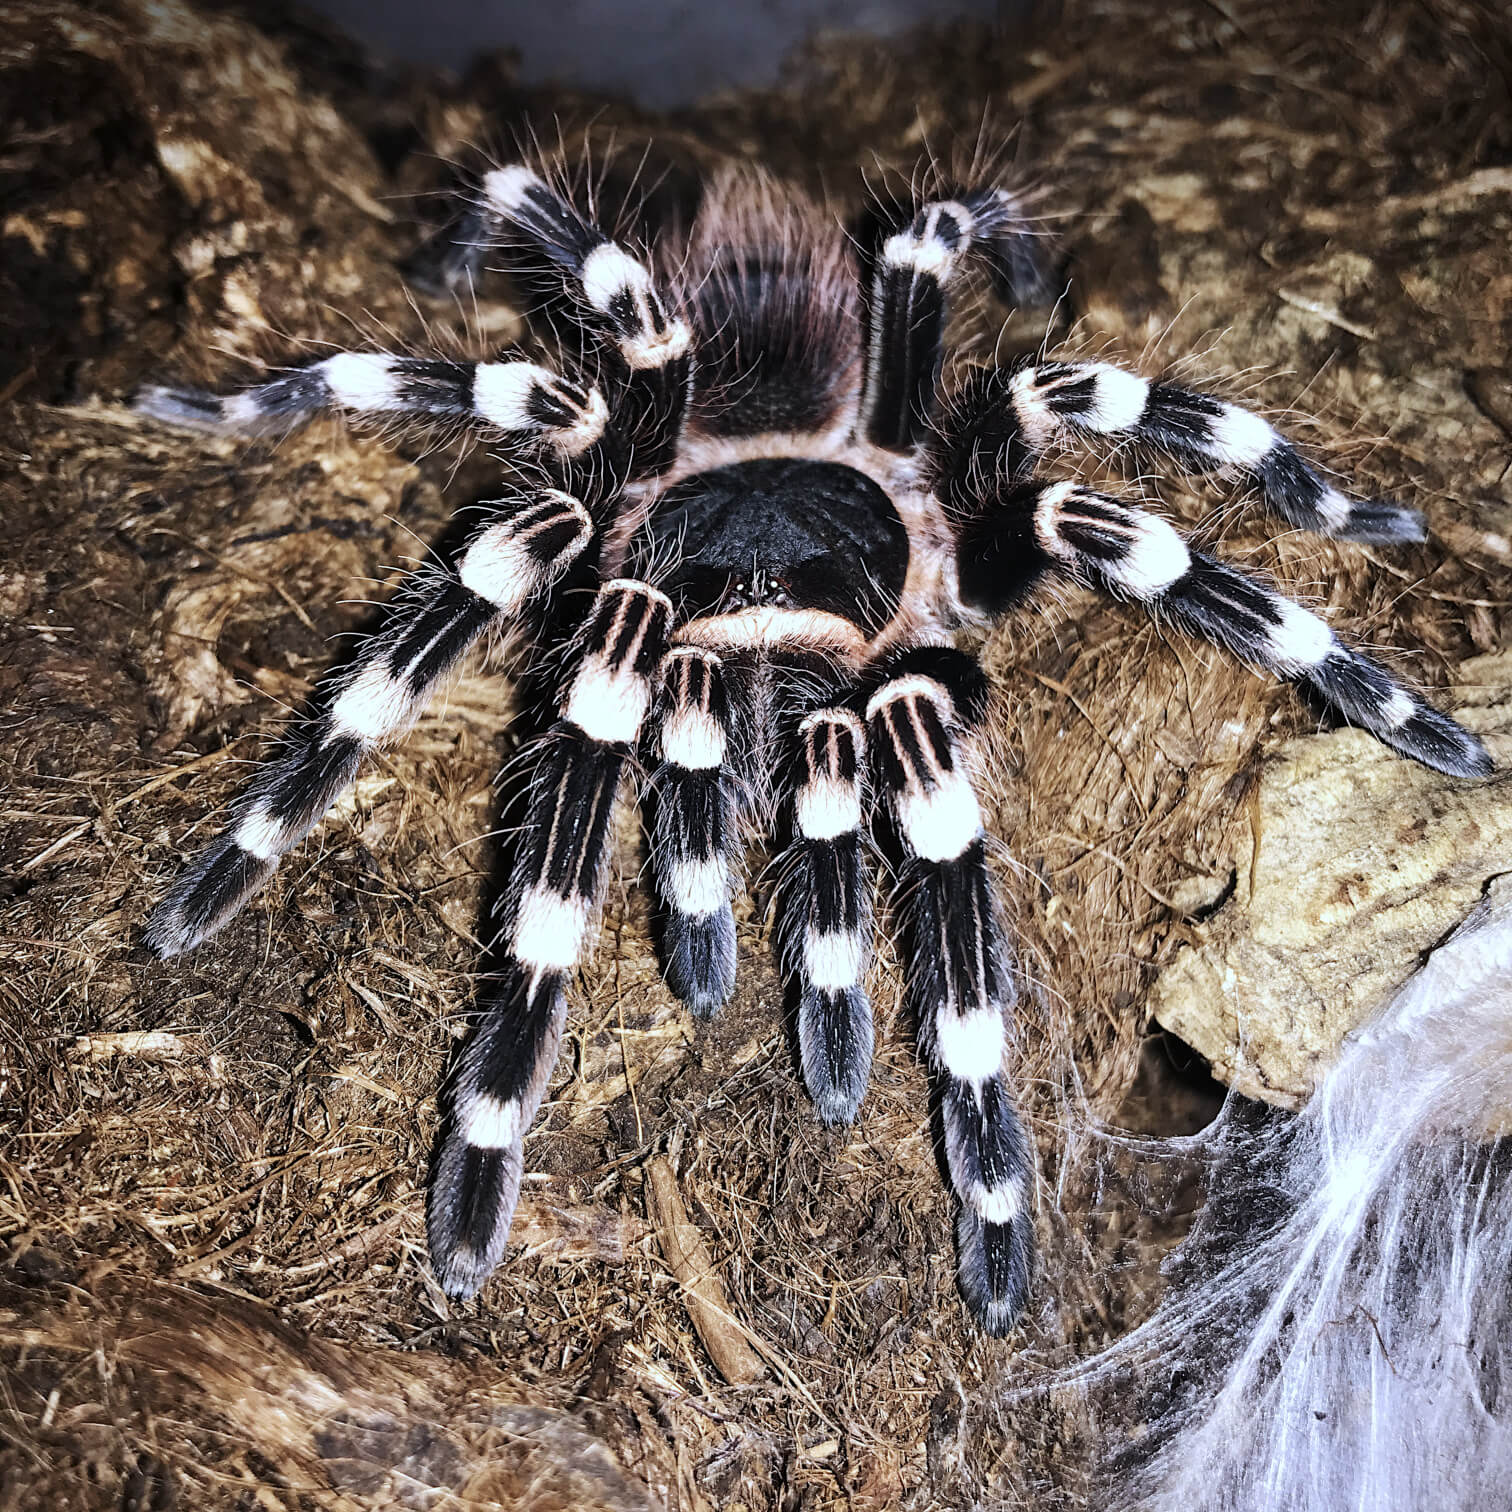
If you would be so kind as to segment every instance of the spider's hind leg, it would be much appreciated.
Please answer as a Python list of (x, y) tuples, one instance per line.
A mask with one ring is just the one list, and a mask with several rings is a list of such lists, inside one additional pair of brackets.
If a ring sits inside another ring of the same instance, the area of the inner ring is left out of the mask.
[(958, 1225), (960, 1284), (966, 1302), (987, 1332), (1007, 1334), (1026, 1302), (1033, 1255), (1034, 1150), (1016, 1111), (1003, 1066), (1007, 1018), (1017, 999), (1012, 956), (996, 901), (978, 800), (965, 768), (961, 729), (980, 717), (984, 683), (974, 663), (960, 653), (936, 651), (905, 656), (867, 702), (867, 724), (877, 778), (905, 859), (897, 896), (908, 960), (908, 990), (917, 1018), (921, 1048), (939, 1078), (947, 1169), (961, 1203)]
[(668, 466), (674, 460), (688, 402), (694, 362), (692, 329), (658, 286), (647, 265), (614, 241), (532, 168), (517, 163), (484, 174), (472, 214), (475, 245), (509, 248), (508, 265), (535, 286), (544, 278), (559, 290), (547, 313), (564, 317), (567, 362), (592, 373), (606, 394), (611, 418), (599, 443), (565, 462), (555, 476), (558, 484), (582, 498), (593, 513), (612, 503), (623, 486)]
[(602, 332), (631, 371), (684, 368), (692, 340), (688, 324), (670, 308), (645, 265), (615, 242), (531, 168), (518, 164), (490, 171), (483, 178), (478, 206), (484, 228), (497, 244), (502, 235), (514, 234), (563, 275), (569, 298), (584, 326)]

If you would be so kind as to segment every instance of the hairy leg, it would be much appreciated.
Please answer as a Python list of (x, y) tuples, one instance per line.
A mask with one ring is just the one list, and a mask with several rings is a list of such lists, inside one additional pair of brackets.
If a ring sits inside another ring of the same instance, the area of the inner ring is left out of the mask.
[(1397, 682), (1373, 659), (1341, 642), (1321, 618), (1236, 568), (1191, 549), (1170, 523), (1140, 508), (1074, 484), (1044, 482), (1011, 490), (964, 535), (961, 548), (963, 591), (992, 613), (995, 569), (1001, 557), (1019, 574), (1028, 560), (1042, 570), (1057, 570), (1118, 598), (1135, 601), (1159, 617), (1273, 675), (1300, 685), (1342, 720), (1361, 727), (1401, 754), (1451, 776), (1485, 776), (1493, 769), (1485, 748), (1475, 736)]
[(215, 432), (251, 434), (290, 429), (318, 415), (332, 412), (420, 421), (456, 421), (479, 427), (518, 446), (534, 440), (546, 442), (564, 456), (577, 456), (600, 439), (606, 427), (607, 405), (599, 390), (569, 381), (530, 361), (463, 362), (348, 351), (236, 393), (223, 395), (196, 389), (152, 386), (138, 392), (132, 406), (149, 418)]
[[(986, 1331), (999, 1336), (1009, 1331), (1026, 1301), (1033, 1253), (1033, 1149), (1016, 1112), (1003, 1067), (1007, 1015), (1017, 1002), (1011, 954), (995, 900), (979, 804), (964, 765), (961, 741), (964, 697), (935, 675), (904, 666), (872, 695), (866, 712), (880, 792), (893, 818), (906, 861), (898, 893), (908, 964), (909, 994), (918, 1018), (921, 1048), (939, 1078), (948, 1171), (960, 1201), (958, 1237), (961, 1291)], [(937, 671), (946, 671), (945, 660), (937, 655)]]
[(941, 426), (946, 494), (971, 487), (973, 479), (1000, 477), (1025, 478), (1046, 451), (1088, 437), (1120, 438), (1158, 452), (1195, 471), (1229, 471), (1256, 485), (1266, 505), (1294, 527), (1343, 539), (1390, 544), (1423, 540), (1426, 527), (1419, 512), (1388, 501), (1350, 499), (1313, 468), (1287, 439), (1262, 418), (1236, 404), (1105, 363), (1042, 362), (976, 373), (953, 399)]
[(476, 1293), (502, 1256), (519, 1193), (525, 1135), (538, 1110), (555, 1062), (566, 1013), (565, 985), (584, 955), (602, 895), (616, 794), (654, 696), (656, 674), (666, 648), (671, 609), (664, 595), (642, 583), (619, 580), (601, 587), (583, 641), (583, 658), (563, 701), (561, 718), (538, 747), (528, 812), (504, 905), (501, 967), (482, 982), (479, 1022), (460, 1059), (449, 1093), (448, 1115), (434, 1166), (426, 1210), (433, 1266), (447, 1294), (463, 1299)]
[(847, 709), (821, 708), (803, 719), (798, 731), (797, 765), (792, 778), (793, 845), (785, 858), (779, 905), (779, 931), (785, 964), (797, 984), (799, 1047), (805, 1082), (822, 1120), (831, 1126), (853, 1122), (867, 1086), (875, 1040), (871, 1007), (863, 982), (870, 949), (870, 883), (864, 859), (862, 824), (866, 746), (862, 722)]
[(859, 429), (876, 446), (908, 452), (926, 437), (934, 418), (948, 304), (946, 293), (970, 255), (995, 264), (1010, 298), (1039, 299), (1045, 287), (1043, 263), (1035, 236), (1014, 196), (999, 187), (967, 191), (958, 198), (927, 203), (884, 239), (873, 260), (867, 306), (867, 361)]
[(188, 865), (149, 919), (144, 942), (164, 958), (191, 948), (227, 923), (271, 877), (280, 858), (309, 833), (355, 778), (364, 758), (403, 732), (468, 651), (488, 630), (510, 625), (528, 601), (558, 581), (592, 538), (592, 523), (577, 500), (552, 490), (537, 490), (500, 507), (504, 512), (474, 535), (452, 571), (400, 600), (384, 628), (368, 639), (323, 705), (288, 736), (283, 753), (266, 764), (234, 807), (231, 825)]
[(709, 1016), (729, 998), (736, 974), (735, 926), (731, 906), (733, 852), (736, 842), (736, 809), (728, 761), (730, 730), (728, 694), (720, 658), (701, 648), (679, 647), (667, 656), (657, 734), (662, 761), (652, 781), (656, 813), (650, 856), (658, 890), (666, 908), (665, 973), (669, 987), (699, 1018)]

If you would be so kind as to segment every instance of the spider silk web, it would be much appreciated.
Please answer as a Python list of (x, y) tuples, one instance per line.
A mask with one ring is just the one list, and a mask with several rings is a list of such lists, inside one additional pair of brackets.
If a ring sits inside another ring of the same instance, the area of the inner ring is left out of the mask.
[(1512, 1146), (1504, 1136), (1512, 1130), (1512, 878), (1495, 880), (1478, 912), (1437, 949), (1372, 1023), (1354, 1035), (1304, 1112), (1287, 1116), (1232, 1097), (1219, 1119), (1199, 1136), (1153, 1146), (1156, 1158), (1201, 1158), (1208, 1166), (1207, 1199), (1190, 1235), (1166, 1263), (1166, 1294), (1151, 1319), (1106, 1351), (1040, 1382), (1038, 1390), (1084, 1392), (1101, 1448), (1089, 1505), (1101, 1512), (1475, 1512), (1512, 1508)]

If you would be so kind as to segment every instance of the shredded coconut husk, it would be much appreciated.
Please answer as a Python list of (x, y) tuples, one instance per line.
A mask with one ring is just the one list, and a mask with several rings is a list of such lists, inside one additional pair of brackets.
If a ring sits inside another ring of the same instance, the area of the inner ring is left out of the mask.
[[(638, 164), (666, 197), (727, 159), (756, 160), (848, 213), (874, 182), (959, 155), (1011, 172), (1071, 260), (1050, 340), (1204, 383), (1259, 408), (1338, 474), (1426, 510), (1430, 542), (1392, 553), (1287, 534), (1222, 480), (1186, 481), (1155, 463), (1071, 468), (1147, 495), (1228, 558), (1266, 571), (1431, 693), (1466, 659), (1508, 646), (1512, 121), (1506, 27), (1491, 3), (1075, 0), (1013, 35), (964, 25), (896, 42), (828, 39), (795, 63), (785, 85), (654, 120), (623, 103), (515, 87), (503, 58), (455, 81), (382, 71), (346, 43), (276, 7), (37, 3), (0, 5), (9, 119), (0, 297), (0, 663), (5, 801), (0, 823), (0, 1353), (0, 1478), (12, 1505), (68, 1508), (669, 1507), (860, 1509), (1080, 1504), (1088, 1427), (1074, 1412), (991, 1410), (994, 1389), (1039, 1361), (1105, 1345), (1151, 1311), (1194, 1193), (1065, 1156), (1095, 1116), (1177, 1133), (1212, 1113), (1212, 1084), (1146, 1037), (1150, 980), (1225, 896), (1267, 756), (1315, 722), (1298, 697), (1120, 607), (1067, 591), (1001, 627), (986, 649), (997, 698), (988, 790), (1030, 1003), (1014, 1054), (1044, 1166), (1036, 1298), (1020, 1335), (998, 1344), (974, 1332), (956, 1295), (950, 1205), (888, 950), (874, 981), (880, 1038), (871, 1094), (854, 1131), (819, 1127), (796, 1074), (761, 889), (740, 911), (741, 985), (713, 1024), (696, 1027), (660, 985), (629, 818), (597, 952), (578, 986), (562, 1060), (533, 1137), (513, 1255), (473, 1305), (448, 1305), (428, 1273), (421, 1211), (439, 1084), (467, 1015), (513, 697), (497, 665), (475, 666), (358, 785), (248, 911), (199, 952), (163, 965), (138, 945), (145, 914), (280, 724), (461, 503), (490, 494), (498, 466), (441, 438), (383, 438), (325, 421), (276, 442), (210, 440), (145, 424), (123, 401), (144, 380), (238, 382), (341, 346), (487, 351), (521, 335), (505, 288), (455, 310), (410, 298), (397, 269), (438, 219), (449, 163), (531, 132), (567, 160)], [(766, 1369), (735, 1386), (716, 1370), (663, 1237), (688, 1223), (719, 1273), (710, 1295)], [(1044, 312), (963, 318), (960, 340), (979, 360), (1038, 344)], [(648, 1204), (648, 1168), (678, 1201)]]

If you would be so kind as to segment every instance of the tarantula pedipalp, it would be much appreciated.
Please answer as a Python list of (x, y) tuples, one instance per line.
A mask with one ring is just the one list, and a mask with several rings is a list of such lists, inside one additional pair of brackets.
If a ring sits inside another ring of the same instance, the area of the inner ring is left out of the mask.
[[(988, 625), (1056, 576), (1125, 599), (1283, 679), (1408, 757), (1460, 777), (1490, 770), (1482, 745), (1297, 604), (1188, 544), (1164, 519), (1111, 496), (1036, 475), (1045, 451), (1076, 438), (1119, 437), (1197, 469), (1242, 473), (1289, 525), (1347, 539), (1391, 543), (1421, 539), (1421, 517), (1392, 503), (1353, 501), (1323, 479), (1269, 423), (1233, 404), (1100, 362), (1029, 361), (973, 373), (945, 400), (940, 383), (948, 295), (969, 258), (989, 258), (1019, 296), (1035, 288), (1041, 266), (1014, 196), (996, 187), (969, 188), (902, 212), (858, 269), (839, 227), (757, 181), (732, 178), (713, 189), (687, 235), (660, 249), (659, 276), (606, 235), (533, 168), (489, 172), (447, 272), (469, 277), (495, 245), (549, 276), (578, 347), (563, 351), (565, 376), (523, 359), (470, 363), (345, 352), (228, 398), (184, 389), (148, 389), (138, 408), (160, 420), (230, 430), (286, 425), (326, 409), (457, 421), (480, 428), (541, 477), (499, 500), (446, 574), (403, 601), (235, 806), (231, 824), (184, 872), (149, 920), (146, 941), (162, 957), (189, 949), (228, 921), (352, 781), (365, 755), (402, 732), (458, 660), (489, 628), (526, 621), (540, 653), (569, 641), (574, 652), (556, 724), (533, 749), (528, 811), (500, 912), (499, 965), (482, 981), (479, 1021), (452, 1080), (427, 1210), (433, 1264), (448, 1293), (470, 1297), (502, 1258), (523, 1172), (523, 1140), (544, 1096), (566, 1016), (566, 986), (590, 941), (622, 776), (637, 755), (651, 764), (651, 868), (665, 913), (664, 976), (695, 1014), (711, 1014), (731, 993), (736, 967), (732, 903), (746, 830), (767, 819), (787, 848), (778, 919), (784, 965), (796, 989), (802, 1074), (824, 1122), (854, 1119), (868, 1083), (874, 1029), (866, 990), (873, 831), (899, 864), (897, 918), (921, 1047), (939, 1082), (964, 1298), (986, 1330), (1007, 1332), (1027, 1296), (1034, 1166), (1002, 1064), (1016, 973), (995, 898), (970, 760), (985, 682), (955, 633)], [(577, 584), (593, 588), (592, 609), (572, 624)]]

